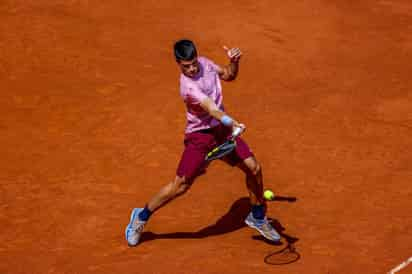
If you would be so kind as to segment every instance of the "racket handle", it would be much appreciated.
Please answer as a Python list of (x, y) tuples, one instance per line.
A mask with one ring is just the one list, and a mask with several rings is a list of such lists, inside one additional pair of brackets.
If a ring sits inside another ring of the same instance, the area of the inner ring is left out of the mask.
[(233, 139), (240, 135), (244, 130), (244, 127), (237, 127), (233, 130), (232, 135), (232, 137)]

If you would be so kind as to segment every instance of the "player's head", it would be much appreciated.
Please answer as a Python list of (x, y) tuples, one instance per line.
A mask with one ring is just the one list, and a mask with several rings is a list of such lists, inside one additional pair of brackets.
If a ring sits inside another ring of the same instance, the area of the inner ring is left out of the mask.
[(189, 40), (183, 39), (176, 42), (174, 46), (174, 52), (176, 60), (183, 74), (189, 77), (194, 77), (200, 70), (198, 61), (197, 60), (197, 51), (195, 46), (193, 42)]

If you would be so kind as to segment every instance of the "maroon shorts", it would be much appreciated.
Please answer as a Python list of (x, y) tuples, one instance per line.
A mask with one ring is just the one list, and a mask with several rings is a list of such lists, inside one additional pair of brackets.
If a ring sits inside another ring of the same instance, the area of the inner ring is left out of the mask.
[[(190, 180), (192, 180), (196, 177), (204, 173), (206, 170), (208, 163), (205, 159), (208, 152), (218, 145), (219, 145), (226, 141), (231, 136), (231, 128), (219, 125), (213, 128), (194, 132), (185, 135), (184, 143), (185, 147), (179, 164), (177, 170), (177, 175), (180, 177), (185, 177)], [(253, 154), (246, 143), (240, 137), (236, 137), (236, 146), (235, 150), (222, 159), (233, 166), (239, 163), (245, 159), (253, 156)]]

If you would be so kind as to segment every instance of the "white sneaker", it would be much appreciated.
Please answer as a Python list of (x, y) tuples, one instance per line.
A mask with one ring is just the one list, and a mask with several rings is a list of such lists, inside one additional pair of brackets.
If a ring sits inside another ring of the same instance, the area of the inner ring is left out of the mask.
[(264, 219), (258, 219), (254, 218), (252, 213), (249, 213), (249, 214), (245, 220), (245, 222), (248, 226), (257, 230), (262, 236), (271, 241), (278, 242), (281, 238), (279, 234), (273, 227), (269, 222), (265, 216)]
[(142, 208), (134, 208), (131, 214), (129, 223), (125, 230), (125, 235), (129, 246), (136, 246), (139, 242), (144, 226), (146, 223), (146, 221), (141, 221), (138, 217), (139, 213), (144, 209)]

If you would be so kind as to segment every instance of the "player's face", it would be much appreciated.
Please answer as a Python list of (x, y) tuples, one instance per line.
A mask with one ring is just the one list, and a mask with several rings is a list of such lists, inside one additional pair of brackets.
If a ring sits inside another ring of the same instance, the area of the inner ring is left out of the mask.
[(195, 58), (189, 61), (181, 60), (178, 61), (178, 64), (183, 74), (187, 76), (192, 78), (192, 77), (196, 76), (200, 69), (199, 68), (199, 64), (197, 59), (195, 56)]

